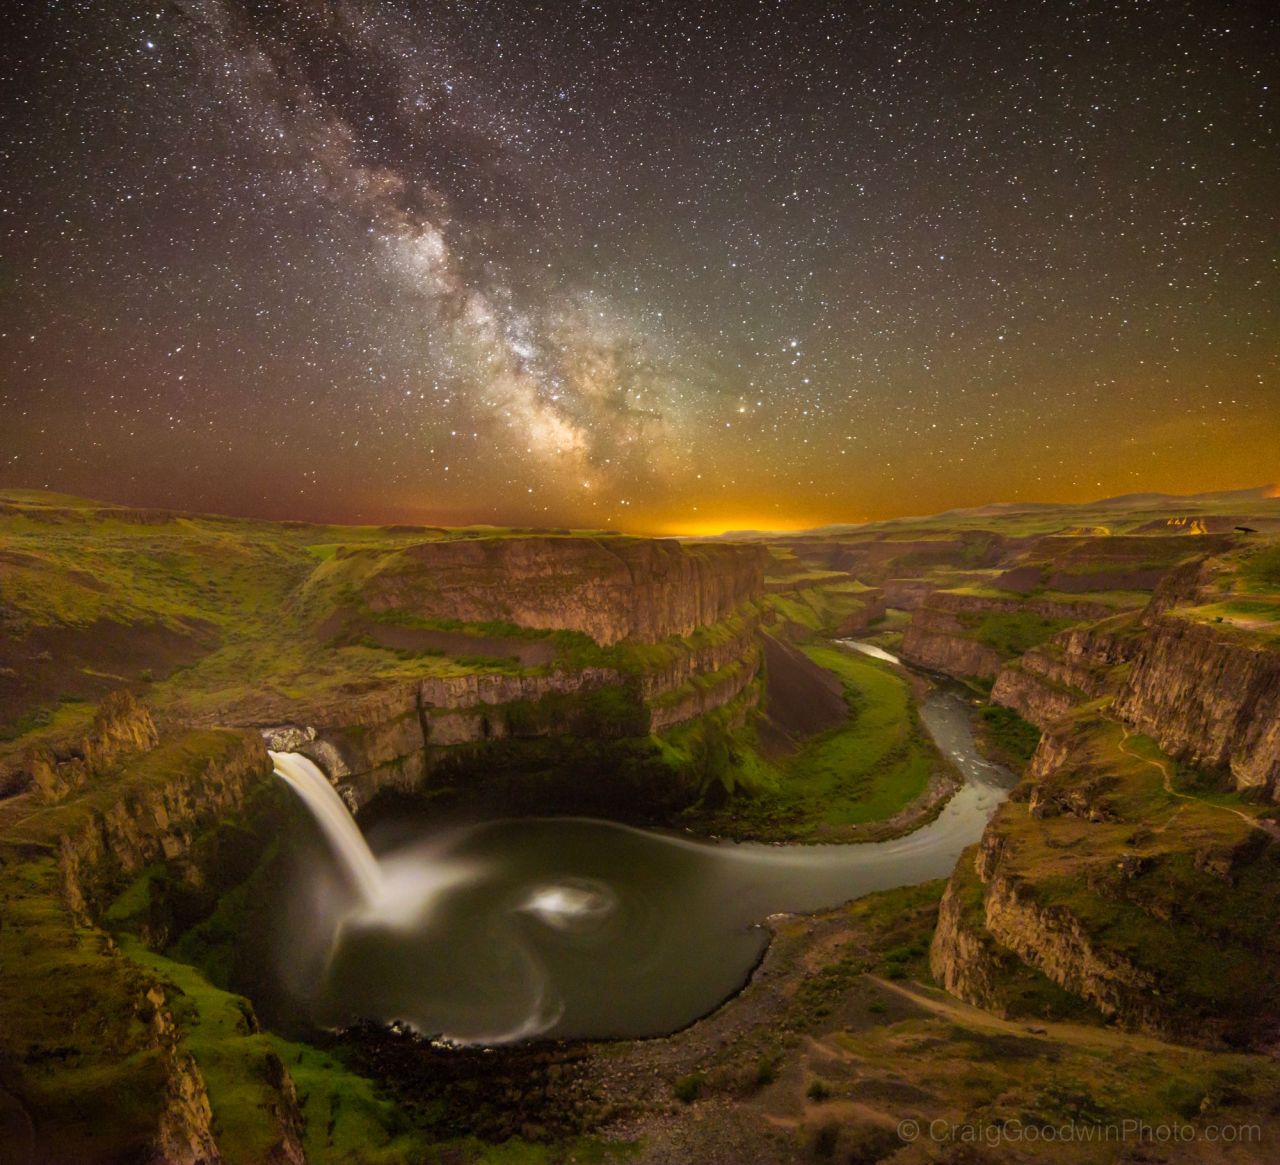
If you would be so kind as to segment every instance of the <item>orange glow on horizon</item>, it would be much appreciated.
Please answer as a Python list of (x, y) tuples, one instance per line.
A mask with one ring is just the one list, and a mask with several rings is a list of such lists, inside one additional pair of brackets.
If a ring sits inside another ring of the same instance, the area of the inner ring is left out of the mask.
[[(703, 538), (718, 537), (731, 532), (795, 533), (809, 530), (833, 523), (817, 518), (809, 520), (781, 520), (759, 516), (750, 517), (686, 520), (675, 521), (655, 527), (652, 533), (667, 537), (690, 538)], [(847, 522), (838, 524), (856, 524), (856, 518)]]

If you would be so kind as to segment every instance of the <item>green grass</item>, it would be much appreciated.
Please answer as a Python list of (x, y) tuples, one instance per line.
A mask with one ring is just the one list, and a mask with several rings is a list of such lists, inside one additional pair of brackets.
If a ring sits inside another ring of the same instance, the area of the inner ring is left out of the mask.
[(163, 982), (181, 1034), (181, 1046), (193, 1055), (206, 1082), (214, 1118), (214, 1134), (226, 1162), (252, 1165), (267, 1158), (280, 1133), (271, 1113), (280, 1106), (281, 1064), (294, 1081), (304, 1122), (304, 1144), (309, 1162), (402, 1162), (420, 1159), (427, 1143), (391, 1101), (379, 1095), (373, 1083), (348, 1071), (336, 1057), (253, 1028), (249, 1001), (211, 985), (199, 970), (148, 950), (133, 936), (123, 932), (117, 937), (124, 955)]
[(1080, 620), (1050, 618), (1023, 611), (1011, 613), (992, 612), (983, 614), (976, 622), (975, 637), (978, 641), (994, 648), (1006, 657), (1018, 656), (1050, 639), (1053, 635)]
[(672, 763), (701, 755), (708, 770), (726, 769), (730, 789), (744, 793), (706, 823), (710, 829), (735, 835), (798, 840), (833, 840), (855, 827), (889, 819), (926, 791), (931, 775), (946, 766), (917, 722), (907, 682), (886, 665), (836, 646), (810, 646), (804, 650), (815, 663), (839, 675), (851, 713), (848, 722), (808, 741), (795, 755), (771, 763), (760, 756), (750, 729), (710, 736), (704, 725), (690, 731), (702, 753), (685, 738), (677, 738), (679, 749)]
[(844, 581), (831, 585), (816, 586), (793, 592), (769, 594), (762, 601), (763, 608), (777, 617), (807, 630), (817, 636), (831, 636), (837, 634), (850, 616), (864, 607), (866, 585), (847, 577)]
[(979, 713), (986, 742), (1003, 760), (1012, 760), (1019, 769), (1029, 762), (1039, 743), (1041, 734), (1039, 729), (1026, 721), (1013, 710), (999, 705), (985, 705)]
[(808, 647), (805, 653), (816, 663), (840, 676), (852, 714), (850, 723), (818, 738), (802, 749), (788, 773), (786, 787), (811, 800), (837, 802), (819, 819), (830, 825), (854, 824), (887, 819), (923, 792), (938, 759), (917, 724), (907, 682), (881, 663), (836, 647)]
[(1248, 556), (1243, 563), (1239, 573), (1244, 580), (1255, 586), (1270, 589), (1280, 589), (1280, 545), (1270, 545), (1258, 549)]
[(61, 878), (55, 857), (6, 845), (0, 849), (5, 891), (3, 929), (0, 944), (0, 1055), (20, 1070), (5, 1082), (35, 1116), (45, 1151), (58, 1160), (86, 1159), (87, 1145), (104, 1160), (132, 1152), (145, 1142), (159, 1117), (165, 1081), (163, 1060), (149, 1037), (149, 1010), (146, 1003), (147, 978), (135, 966), (114, 953), (105, 935), (93, 928), (77, 925), (61, 898)]
[[(993, 826), (1002, 837), (1001, 867), (1019, 883), (1021, 896), (1069, 919), (1096, 961), (1133, 964), (1154, 979), (1155, 989), (1142, 992), (1143, 1005), (1155, 1004), (1169, 1025), (1218, 1023), (1227, 1041), (1243, 1040), (1278, 1017), (1273, 990), (1257, 969), (1280, 958), (1275, 924), (1280, 915), (1280, 870), (1272, 850), (1239, 814), (1257, 810), (1235, 794), (1222, 792), (1185, 798), (1166, 791), (1158, 764), (1173, 765), (1147, 737), (1123, 738), (1118, 724), (1084, 717), (1077, 726), (1072, 763), (1041, 783), (1051, 796), (1085, 795), (1101, 819), (1065, 811), (1034, 819), (1013, 803), (1002, 808)], [(1055, 961), (1041, 968), (1069, 989), (1082, 990)], [(1120, 991), (1121, 1011), (1132, 1015), (1138, 996)]]

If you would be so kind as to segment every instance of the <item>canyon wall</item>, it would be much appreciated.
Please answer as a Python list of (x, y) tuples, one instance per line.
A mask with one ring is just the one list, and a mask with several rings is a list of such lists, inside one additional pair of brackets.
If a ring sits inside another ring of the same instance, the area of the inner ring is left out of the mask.
[(1227, 771), (1235, 788), (1253, 791), (1272, 800), (1280, 799), (1280, 649), (1243, 639), (1219, 628), (1164, 614), (1150, 620), (1114, 706), (1117, 714), (1137, 730), (1152, 736), (1169, 755), (1205, 769)]
[(451, 676), (430, 676), (294, 709), (295, 722), (306, 730), (292, 735), (282, 728), (269, 729), (279, 744), (311, 756), (333, 778), (341, 782), (353, 806), (362, 804), (384, 787), (413, 792), (423, 786), (435, 761), (457, 746), (567, 735), (606, 740), (666, 731), (730, 704), (744, 694), (759, 673), (762, 657), (754, 614), (725, 622), (714, 640), (699, 644), (671, 644), (651, 666), (635, 672), (611, 667), (566, 668), (534, 674), (473, 672)]
[(1141, 641), (1141, 626), (1136, 616), (1122, 615), (1091, 625), (1071, 628), (1001, 666), (990, 696), (993, 702), (1010, 708), (1045, 732), (1082, 704), (1115, 691), (1120, 681), (1115, 669), (1131, 660)]
[(264, 705), (259, 725), (285, 722), (308, 730), (292, 740), (339, 781), (355, 806), (384, 788), (419, 790), (432, 768), (451, 749), (495, 742), (565, 736), (603, 740), (642, 737), (687, 723), (744, 697), (761, 667), (756, 600), (762, 599), (765, 550), (757, 546), (578, 537), (498, 538), (420, 544), (399, 552), (343, 552), (334, 577), (358, 578), (362, 606), (384, 617), (512, 623), (538, 630), (570, 630), (591, 636), (602, 649), (578, 652), (587, 663), (558, 658), (550, 641), (549, 661), (532, 667), (461, 666), (409, 680), (367, 684), (318, 701)]
[(946, 989), (975, 1005), (1004, 1010), (1020, 978), (1031, 972), (1105, 1017), (1160, 1037), (1214, 1045), (1266, 1045), (1280, 1028), (1280, 992), (1256, 969), (1280, 955), (1276, 933), (1280, 918), (1280, 848), (1270, 828), (1233, 809), (1167, 787), (1167, 760), (1104, 714), (1071, 717), (1044, 734), (1021, 784), (990, 821), (978, 849), (966, 854), (949, 881), (931, 951), (931, 972)]
[[(689, 544), (676, 541), (602, 537), (542, 537), (463, 539), (422, 543), (391, 555), (380, 554), (378, 566), (361, 584), (364, 601), (373, 612), (400, 612), (427, 619), (453, 619), (471, 623), (499, 621), (530, 628), (581, 631), (603, 646), (626, 640), (654, 642), (672, 635), (683, 635), (731, 616), (743, 603), (762, 595), (767, 551), (761, 546), (723, 543)], [(340, 551), (349, 565), (376, 552)]]
[[(964, 911), (964, 887), (969, 871), (953, 878), (946, 891), (931, 952), (931, 973), (946, 990), (976, 1005), (1004, 1011), (1008, 976), (1020, 963), (1038, 970), (1064, 991), (1088, 1001), (1102, 1015), (1155, 1034), (1171, 1035), (1179, 1020), (1178, 1000), (1160, 997), (1158, 976), (1136, 965), (1121, 952), (1098, 942), (1072, 912), (1039, 901), (1033, 886), (1011, 875), (981, 849), (974, 859), (982, 883), (981, 904), (975, 916)], [(987, 849), (1000, 834), (996, 830), (983, 843)]]
[(936, 590), (931, 593), (916, 592), (910, 596), (915, 604), (901, 647), (902, 659), (916, 666), (958, 678), (995, 679), (1008, 658), (1008, 649), (1001, 646), (1000, 622), (1031, 617), (1044, 621), (1052, 629), (1052, 623), (1096, 620), (1110, 613), (1112, 608), (1094, 601), (1053, 598), (1018, 598)]
[(88, 919), (126, 881), (152, 862), (178, 860), (187, 854), (197, 836), (225, 815), (240, 810), (254, 788), (271, 779), (272, 769), (260, 736), (250, 731), (208, 730), (182, 734), (129, 761), (129, 774), (88, 792), (78, 800), (58, 838), (60, 867), (66, 900), (77, 915)]
[[(72, 757), (34, 757), (36, 792), (6, 802), (0, 864), (6, 871), (4, 942), (0, 949), (0, 1060), (11, 1065), (4, 1086), (32, 1118), (36, 1160), (148, 1160), (194, 1165), (221, 1160), (218, 1099), (207, 1085), (201, 1051), (188, 1040), (194, 1011), (201, 1006), (151, 965), (131, 934), (101, 929), (107, 905), (150, 866), (165, 863), (165, 886), (207, 890), (224, 875), (225, 853), (215, 835), (229, 815), (242, 821), (252, 798), (273, 789), (269, 759), (256, 732), (206, 729), (158, 737), (147, 710), (120, 692), (108, 698)], [(304, 1160), (294, 1086), (278, 1057), (264, 1050), (248, 1090), (260, 1089), (266, 1105), (256, 1109), (269, 1159), (296, 1165)], [(246, 1043), (257, 1028), (247, 1001), (242, 1008)]]
[(941, 609), (918, 608), (905, 632), (900, 653), (903, 660), (915, 666), (954, 677), (991, 678), (996, 675), (1004, 659), (995, 648), (977, 641), (970, 636), (953, 611)]

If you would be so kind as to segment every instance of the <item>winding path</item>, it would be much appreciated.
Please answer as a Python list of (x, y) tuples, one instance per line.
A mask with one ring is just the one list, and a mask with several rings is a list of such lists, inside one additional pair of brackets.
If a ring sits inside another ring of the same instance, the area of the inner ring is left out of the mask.
[(1114, 724), (1121, 730), (1122, 738), (1117, 747), (1121, 753), (1144, 764), (1154, 767), (1161, 773), (1163, 788), (1170, 797), (1199, 804), (1209, 808), (1233, 814), (1274, 839), (1280, 840), (1280, 825), (1257, 817), (1246, 812), (1226, 805), (1220, 805), (1173, 788), (1173, 776), (1169, 764), (1162, 760), (1155, 760), (1145, 756), (1127, 746), (1131, 738), (1137, 735), (1116, 717), (1104, 714), (1103, 718)]

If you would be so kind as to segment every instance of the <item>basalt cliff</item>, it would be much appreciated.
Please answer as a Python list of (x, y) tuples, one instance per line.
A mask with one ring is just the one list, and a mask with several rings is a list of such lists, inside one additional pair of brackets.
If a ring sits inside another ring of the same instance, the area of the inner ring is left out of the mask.
[(1043, 730), (1020, 787), (990, 822), (980, 848), (963, 859), (944, 896), (930, 961), (937, 980), (962, 998), (1000, 1011), (1028, 1013), (1028, 997), (1047, 1007), (1048, 992), (1028, 996), (1029, 975), (1124, 1025), (1168, 1038), (1231, 1046), (1268, 1046), (1280, 1032), (1280, 996), (1271, 977), (1255, 973), (1280, 955), (1274, 943), (1280, 911), (1280, 833), (1274, 809), (1280, 765), (1280, 642), (1268, 620), (1272, 551), (1252, 547), (1240, 555), (1198, 557), (1164, 579), (1143, 608), (1059, 633), (1001, 668), (991, 696)]
[(362, 593), (369, 610), (428, 620), (451, 620), (467, 623), (507, 622), (523, 628), (579, 631), (604, 647), (625, 640), (654, 643), (671, 636), (684, 636), (724, 620), (763, 593), (764, 549), (725, 544), (692, 545), (672, 540), (538, 536), (424, 542), (390, 555), (356, 549), (345, 551), (339, 566), (363, 575)]

